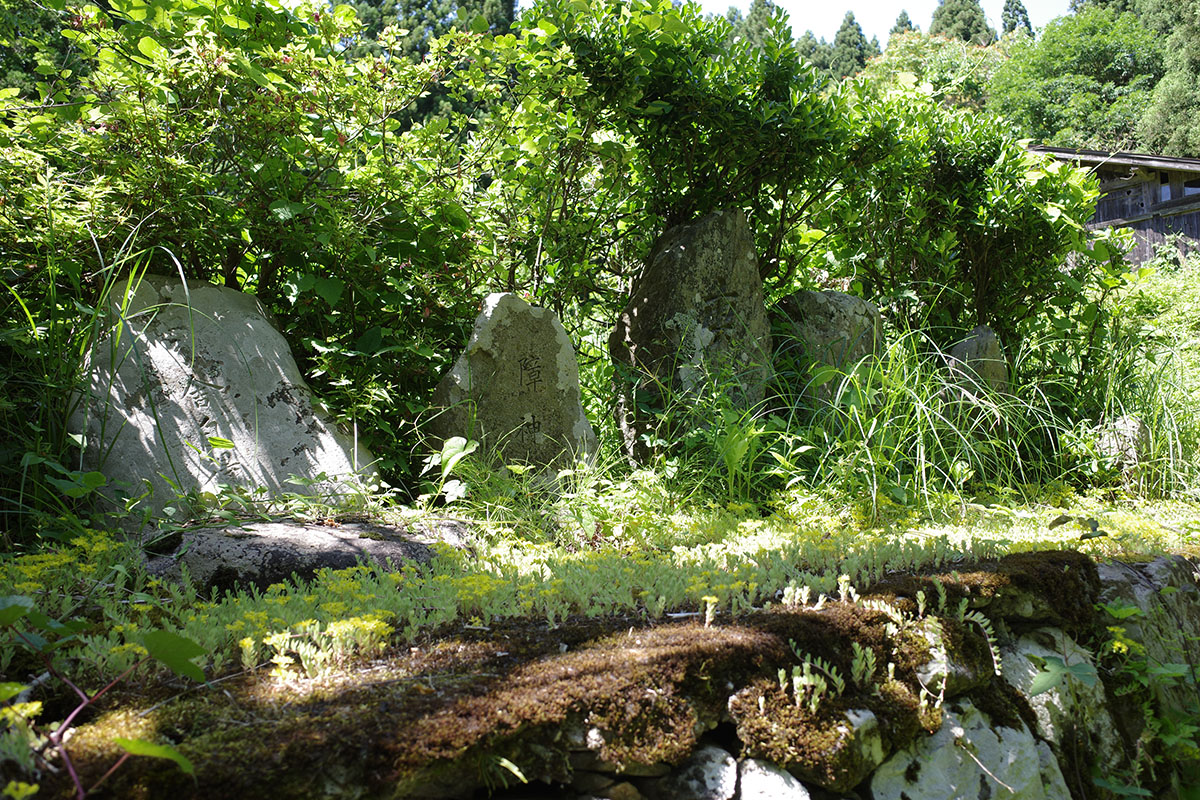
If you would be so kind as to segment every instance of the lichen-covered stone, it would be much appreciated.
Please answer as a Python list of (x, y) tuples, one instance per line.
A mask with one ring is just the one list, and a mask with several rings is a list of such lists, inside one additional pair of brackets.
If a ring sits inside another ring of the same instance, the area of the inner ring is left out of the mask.
[[(1026, 698), (1037, 718), (1037, 734), (1053, 746), (1065, 771), (1071, 772), (1068, 766), (1090, 775), (1093, 766), (1119, 764), (1123, 758), (1123, 745), (1113, 719), (1108, 710), (1108, 700), (1091, 654), (1060, 629), (1043, 628), (1022, 637), (1003, 650), (1002, 671), (1004, 679)], [(1065, 667), (1080, 669), (1082, 674), (1092, 676), (1090, 681), (1067, 675), (1054, 687), (1036, 694), (1032, 692), (1033, 683), (1042, 672), (1047, 659), (1059, 659)]]
[(649, 451), (642, 437), (656, 434), (671, 436), (670, 432), (657, 430), (659, 421), (652, 410), (661, 410), (671, 402), (714, 390), (723, 393), (734, 407), (748, 410), (762, 401), (771, 373), (771, 336), (751, 231), (740, 210), (717, 211), (694, 222), (669, 229), (656, 241), (641, 273), (634, 279), (629, 300), (609, 338), (609, 349), (616, 366), (617, 418), (627, 455), (638, 463), (646, 459)]
[(832, 367), (842, 371), (850, 371), (866, 357), (880, 355), (882, 348), (882, 324), (879, 309), (875, 304), (856, 296), (834, 291), (810, 291), (804, 290), (784, 298), (772, 309), (776, 330), (783, 334), (776, 346), (780, 349), (779, 356), (793, 363), (800, 372), (798, 379), (806, 382), (800, 388), (807, 395), (828, 401), (832, 396), (837, 381), (825, 381), (814, 389), (807, 388), (807, 382), (812, 380), (812, 367)]
[(969, 392), (977, 392), (981, 387), (997, 393), (1007, 392), (1009, 386), (1009, 369), (999, 339), (991, 328), (984, 324), (973, 329), (966, 337), (952, 345), (947, 355), (948, 366), (959, 385)]
[(441, 441), (457, 436), (479, 441), (485, 449), (497, 449), (507, 462), (528, 464), (543, 468), (570, 468), (579, 460), (592, 460), (596, 451), (596, 438), (582, 406), (577, 361), (571, 342), (557, 316), (547, 309), (531, 306), (514, 294), (496, 292), (486, 298), (465, 351), (439, 383), (434, 393), (434, 405), (440, 409), (427, 428)]
[(1023, 725), (1020, 729), (996, 727), (969, 701), (958, 700), (945, 707), (943, 725), (934, 735), (921, 738), (893, 755), (877, 769), (869, 782), (873, 800), (963, 800), (967, 798), (1011, 798), (1015, 800), (1070, 800), (1071, 796), (1056, 761), (1045, 744), (1037, 741)]
[[(220, 494), (222, 485), (335, 498), (360, 494), (375, 479), (371, 456), (318, 412), (286, 342), (255, 297), (227, 288), (164, 276), (145, 276), (140, 282), (119, 285), (114, 293), (114, 312), (120, 319), (118, 330), (98, 343), (89, 360), (89, 389), (71, 420), (71, 429), (85, 436), (84, 464), (105, 474), (110, 484), (104, 490), (110, 498), (137, 497), (148, 484), (153, 494), (141, 504), (155, 517), (177, 502), (175, 491)], [(291, 482), (292, 474), (305, 482)]]
[(737, 790), (738, 770), (736, 762), (730, 754), (720, 748), (709, 745), (701, 747), (684, 763), (663, 778), (643, 783), (643, 793), (652, 800), (732, 800)]
[(739, 800), (810, 800), (811, 794), (803, 783), (789, 773), (770, 762), (749, 758), (742, 761), (739, 766)]
[[(994, 668), (989, 651), (985, 656), (986, 645), (978, 640), (973, 640), (974, 649), (968, 650), (958, 636), (947, 636), (946, 623), (938, 617), (928, 616), (912, 627), (913, 634), (922, 637), (928, 645), (930, 659), (916, 669), (917, 679), (931, 692), (949, 698), (954, 697), (986, 684), (991, 680)], [(959, 625), (954, 633), (960, 633), (965, 626)]]

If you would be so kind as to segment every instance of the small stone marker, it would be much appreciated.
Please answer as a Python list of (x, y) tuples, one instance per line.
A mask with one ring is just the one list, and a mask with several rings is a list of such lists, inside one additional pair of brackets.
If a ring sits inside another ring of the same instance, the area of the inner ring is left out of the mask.
[(596, 437), (583, 409), (575, 352), (561, 322), (550, 310), (530, 305), (512, 293), (495, 293), (487, 296), (464, 353), (439, 383), (434, 394), (434, 405), (442, 409), (429, 425), (432, 433), (443, 441), (457, 435), (479, 441), (485, 449), (497, 448), (506, 460), (547, 468), (569, 468), (579, 459), (590, 460), (596, 452)]
[(963, 339), (952, 346), (948, 353), (950, 369), (964, 386), (968, 387), (972, 384), (988, 387), (992, 392), (1005, 393), (1009, 387), (1008, 367), (999, 339), (991, 328), (985, 325), (980, 325), (975, 328)]
[[(120, 324), (120, 338), (112, 335), (98, 343), (91, 357), (89, 389), (71, 420), (71, 431), (85, 435), (84, 464), (105, 474), (110, 484), (104, 490), (115, 500), (121, 491), (137, 497), (147, 481), (153, 492), (146, 505), (156, 517), (176, 499), (173, 483), (183, 491), (220, 493), (220, 484), (334, 498), (345, 492), (359, 493), (375, 478), (370, 455), (323, 418), (316, 408), (287, 344), (254, 296), (202, 282), (147, 275), (130, 290), (127, 284), (116, 287), (114, 305), (129, 293)], [(290, 474), (309, 480), (308, 486), (289, 482)]]
[(617, 369), (617, 418), (627, 455), (638, 464), (650, 455), (642, 437), (654, 432), (659, 420), (644, 407), (661, 409), (673, 399), (684, 398), (711, 387), (725, 392), (734, 406), (749, 410), (762, 401), (771, 374), (771, 335), (751, 231), (740, 209), (714, 212), (690, 224), (669, 228), (655, 243), (643, 269), (633, 283), (630, 298), (609, 339), (609, 349)]

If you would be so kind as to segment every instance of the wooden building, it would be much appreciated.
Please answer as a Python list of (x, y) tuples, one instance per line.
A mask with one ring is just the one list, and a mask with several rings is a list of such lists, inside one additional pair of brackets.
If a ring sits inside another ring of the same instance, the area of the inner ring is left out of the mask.
[(1165, 243), (1175, 234), (1182, 250), (1200, 249), (1200, 159), (1170, 157), (1124, 152), (1110, 153), (1097, 151), (1037, 146), (1031, 149), (1094, 171), (1099, 178), (1102, 195), (1091, 223), (1095, 227), (1126, 227), (1135, 231), (1135, 248), (1126, 256), (1131, 263), (1140, 263), (1152, 257), (1157, 246)]

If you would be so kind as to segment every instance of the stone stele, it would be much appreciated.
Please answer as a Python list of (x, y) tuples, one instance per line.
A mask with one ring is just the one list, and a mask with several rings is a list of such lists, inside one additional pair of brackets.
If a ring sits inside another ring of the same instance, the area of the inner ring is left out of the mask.
[(952, 346), (947, 354), (950, 368), (960, 384), (966, 388), (987, 386), (992, 392), (1003, 393), (1009, 390), (1009, 370), (999, 339), (991, 328), (985, 325), (980, 325), (975, 328), (964, 338)]
[[(784, 334), (777, 344), (781, 355), (806, 371), (814, 367), (831, 367), (847, 373), (853, 371), (858, 363), (869, 356), (880, 357), (883, 346), (881, 313), (875, 304), (856, 296), (831, 290), (817, 291), (802, 290), (784, 298), (772, 309), (777, 332)], [(815, 391), (805, 387), (805, 395), (825, 401), (831, 400), (839, 380), (823, 382)], [(806, 374), (802, 379), (810, 380)]]
[[(184, 492), (219, 493), (221, 484), (319, 496), (335, 501), (344, 493), (359, 494), (375, 477), (370, 455), (325, 419), (316, 408), (283, 336), (273, 327), (260, 303), (251, 295), (205, 283), (149, 274), (139, 281), (118, 285), (113, 308), (120, 321), (111, 334), (99, 341), (90, 357), (89, 386), (71, 419), (72, 430), (85, 436), (85, 467), (103, 472), (109, 481), (104, 491), (112, 499), (141, 495), (147, 483), (152, 493), (142, 506), (157, 516), (178, 498), (172, 483)], [(303, 485), (290, 482), (292, 474), (306, 480)]]
[(643, 462), (649, 454), (642, 437), (655, 431), (656, 415), (643, 413), (646, 406), (664, 408), (673, 400), (687, 399), (706, 388), (722, 392), (734, 406), (749, 409), (761, 402), (773, 371), (771, 364), (771, 334), (751, 231), (740, 209), (713, 212), (694, 222), (667, 229), (654, 244), (644, 267), (633, 283), (629, 300), (609, 338), (609, 350), (617, 369), (617, 418), (627, 454), (634, 462)]
[(547, 309), (531, 306), (512, 293), (493, 293), (486, 298), (464, 353), (439, 383), (434, 393), (434, 405), (441, 409), (428, 428), (442, 441), (456, 435), (479, 441), (484, 449), (497, 449), (506, 461), (523, 463), (543, 468), (567, 468), (581, 459), (590, 461), (596, 453), (596, 438), (582, 406), (577, 361), (572, 345), (558, 317)]

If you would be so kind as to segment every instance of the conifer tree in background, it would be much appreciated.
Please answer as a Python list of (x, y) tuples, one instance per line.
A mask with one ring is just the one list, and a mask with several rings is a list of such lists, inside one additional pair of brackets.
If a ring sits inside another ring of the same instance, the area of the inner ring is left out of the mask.
[(460, 9), (469, 21), (480, 14), (486, 18), (493, 33), (506, 33), (515, 18), (516, 0), (353, 0), (352, 4), (363, 27), (361, 33), (346, 51), (351, 57), (379, 54), (382, 49), (376, 40), (383, 29), (389, 25), (410, 31), (401, 41), (402, 53), (413, 60), (420, 60), (428, 51), (428, 42), (444, 34), (460, 24)]
[(828, 74), (830, 70), (834, 47), (823, 39), (819, 39), (809, 30), (796, 40), (796, 47), (799, 54), (815, 68), (818, 72)]
[(1007, 35), (1016, 31), (1021, 31), (1029, 35), (1033, 33), (1028, 13), (1021, 0), (1006, 0), (1002, 13), (1002, 28), (1003, 34)]
[(893, 35), (903, 33), (917, 31), (919, 32), (919, 28), (913, 24), (906, 10), (902, 10), (898, 16), (895, 24), (888, 34)]
[[(865, 67), (867, 59), (871, 54), (871, 47), (860, 26), (856, 21), (853, 12), (847, 12), (834, 40), (829, 67), (829, 72), (836, 80), (855, 75)], [(877, 41), (874, 49), (878, 51)]]
[(996, 32), (988, 26), (984, 12), (978, 0), (940, 0), (939, 5), (933, 13), (929, 34), (955, 38), (978, 45), (986, 45), (996, 41)]
[[(484, 16), (493, 34), (507, 33), (516, 14), (516, 0), (351, 0), (362, 28), (359, 34), (345, 52), (351, 58), (379, 55), (383, 50), (377, 39), (385, 27), (392, 25), (409, 32), (400, 40), (398, 52), (392, 53), (418, 63), (428, 52), (430, 41), (461, 25), (464, 17), (467, 25), (477, 16)], [(442, 90), (434, 90), (417, 101), (410, 111), (411, 119), (421, 119), (465, 110), (467, 104), (452, 99)]]
[(1139, 138), (1144, 151), (1179, 157), (1200, 157), (1200, 21), (1196, 0), (1141, 0), (1137, 5), (1137, 13), (1142, 23), (1166, 39), (1166, 73), (1155, 87), (1152, 98), (1139, 121)]
[(748, 13), (743, 17), (738, 7), (730, 7), (727, 17), (733, 28), (733, 36), (744, 40), (754, 48), (761, 47), (767, 35), (769, 21), (778, 12), (773, 0), (752, 0)]

